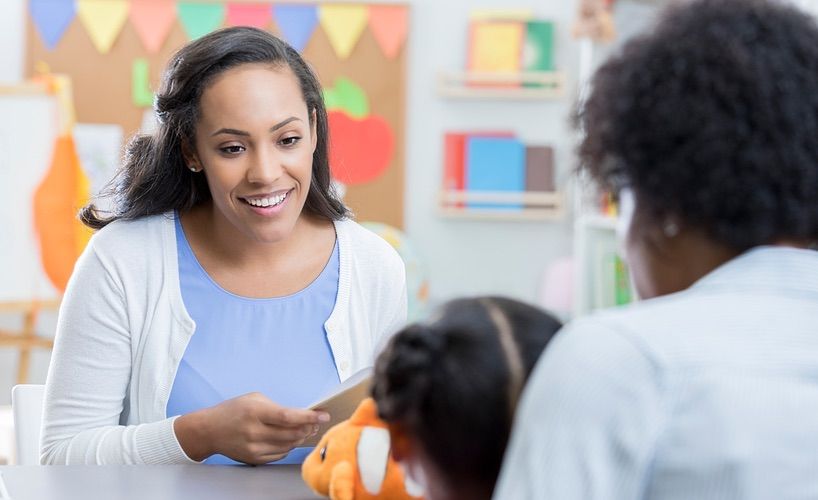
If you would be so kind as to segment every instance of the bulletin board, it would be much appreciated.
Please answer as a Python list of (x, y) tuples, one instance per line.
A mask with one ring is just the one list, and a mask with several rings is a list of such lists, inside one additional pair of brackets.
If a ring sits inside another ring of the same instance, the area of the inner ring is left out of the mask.
[[(370, 20), (357, 39), (347, 58), (339, 56), (324, 25), (318, 23), (301, 52), (316, 71), (325, 89), (334, 89), (339, 79), (353, 82), (364, 93), (369, 111), (344, 117), (331, 117), (331, 158), (343, 149), (343, 160), (333, 160), (333, 176), (343, 184), (344, 201), (353, 211), (357, 220), (382, 222), (399, 228), (403, 227), (405, 143), (406, 38), (390, 57), (385, 54), (382, 42)], [(167, 37), (157, 52), (148, 52), (130, 19), (124, 25), (107, 53), (100, 53), (79, 16), (75, 16), (52, 48), (46, 43), (29, 10), (26, 17), (26, 73), (33, 76), (45, 62), (50, 72), (68, 74), (72, 81), (77, 123), (120, 124), (126, 138), (138, 131), (147, 107), (136, 105), (132, 96), (133, 61), (141, 58), (147, 61), (150, 89), (156, 89), (166, 62), (174, 52), (190, 40), (180, 19), (174, 20)], [(382, 137), (384, 125), (391, 134), (391, 152), (383, 151)], [(263, 28), (284, 38), (273, 16)], [(380, 166), (359, 168), (373, 156), (380, 156)], [(393, 6), (405, 9), (408, 23), (408, 5), (376, 3), (355, 6)], [(275, 5), (262, 0), (253, 3)], [(228, 25), (226, 16), (221, 26)]]

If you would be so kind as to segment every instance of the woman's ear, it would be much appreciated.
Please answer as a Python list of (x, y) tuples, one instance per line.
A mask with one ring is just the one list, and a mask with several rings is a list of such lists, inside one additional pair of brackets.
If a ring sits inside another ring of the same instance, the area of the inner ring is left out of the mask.
[(181, 145), (181, 149), (183, 158), (188, 168), (193, 171), (198, 171), (202, 169), (201, 164), (195, 151), (195, 148), (191, 145), (189, 141), (183, 140)]

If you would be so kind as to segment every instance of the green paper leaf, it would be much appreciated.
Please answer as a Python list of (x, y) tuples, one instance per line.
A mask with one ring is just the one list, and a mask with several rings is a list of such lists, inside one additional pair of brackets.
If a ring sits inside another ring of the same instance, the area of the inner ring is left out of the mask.
[(341, 110), (351, 117), (356, 118), (363, 118), (369, 115), (369, 106), (368, 99), (363, 89), (351, 80), (345, 77), (339, 77), (335, 82), (335, 87), (324, 89), (324, 95), (325, 105), (328, 111), (335, 110)]

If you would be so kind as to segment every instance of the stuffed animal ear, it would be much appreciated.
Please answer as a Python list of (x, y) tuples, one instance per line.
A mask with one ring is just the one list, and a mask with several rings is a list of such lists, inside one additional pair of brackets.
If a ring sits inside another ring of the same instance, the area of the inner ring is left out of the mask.
[(377, 410), (377, 406), (372, 398), (367, 398), (360, 402), (358, 407), (349, 419), (350, 423), (357, 425), (372, 425), (373, 423), (377, 423), (383, 426), (378, 419)]

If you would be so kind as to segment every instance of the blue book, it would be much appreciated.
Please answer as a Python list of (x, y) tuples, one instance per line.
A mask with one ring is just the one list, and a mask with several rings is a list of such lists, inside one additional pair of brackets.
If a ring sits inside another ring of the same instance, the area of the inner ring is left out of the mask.
[[(467, 137), (466, 144), (466, 177), (465, 188), (469, 191), (512, 192), (525, 192), (525, 144), (514, 138), (488, 137), (475, 137)], [(518, 210), (523, 208), (522, 203), (512, 204), (497, 204), (477, 203), (469, 202), (467, 208), (487, 208), (509, 210)]]

